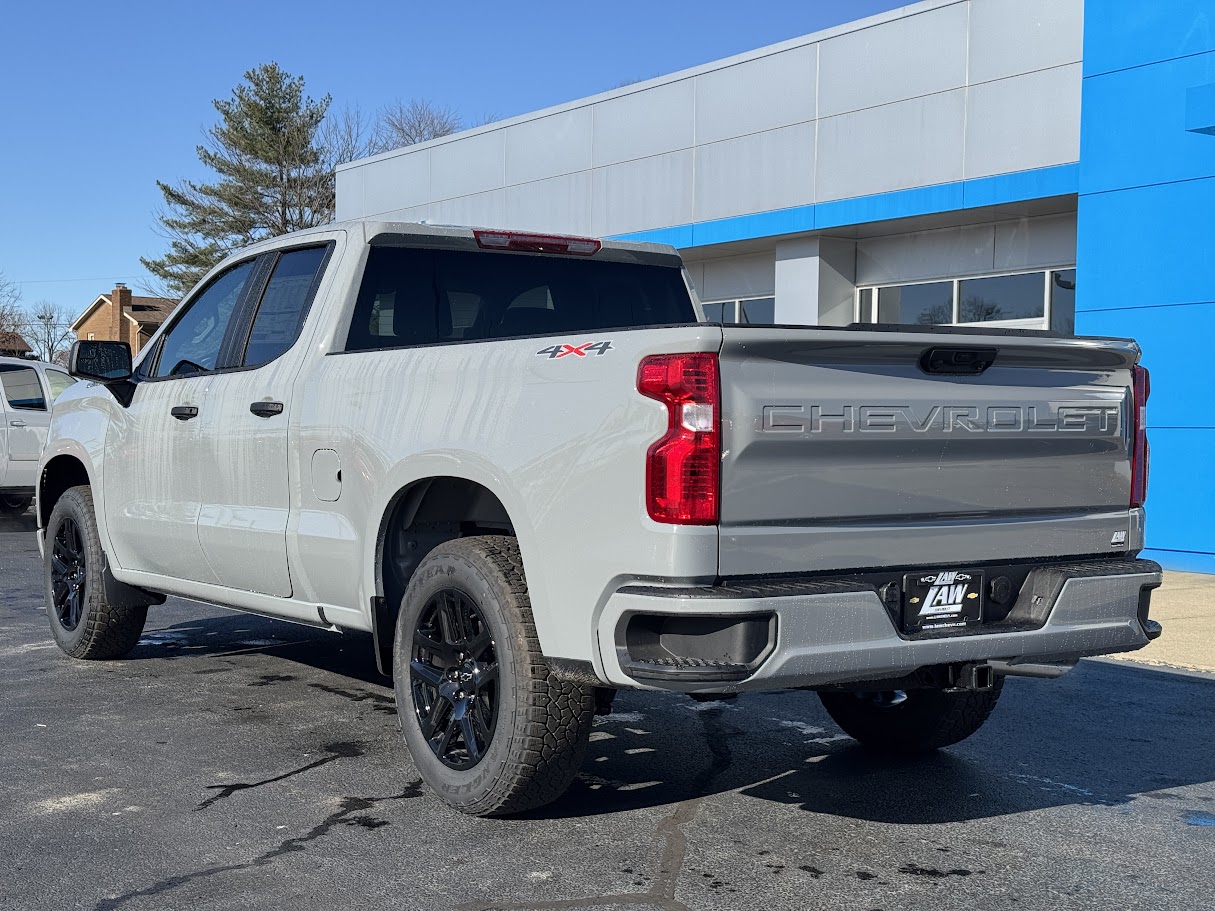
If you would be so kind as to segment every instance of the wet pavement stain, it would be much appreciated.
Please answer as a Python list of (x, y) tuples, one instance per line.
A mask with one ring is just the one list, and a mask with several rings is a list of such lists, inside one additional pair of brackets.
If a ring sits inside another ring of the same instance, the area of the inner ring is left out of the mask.
[(334, 742), (323, 747), (323, 751), (328, 754), (303, 766), (280, 775), (254, 782), (206, 786), (206, 790), (213, 790), (217, 792), (203, 801), (195, 808), (196, 812), (206, 809), (218, 802), (228, 798), (240, 791), (256, 788), (281, 781), (320, 767), (342, 758), (353, 758), (363, 755), (363, 745), (351, 742)]
[(270, 686), (279, 683), (293, 681), (297, 679), (294, 675), (286, 674), (282, 675), (276, 674), (264, 674), (259, 676), (258, 680), (247, 685), (251, 687), (259, 687)]
[(947, 870), (942, 870), (934, 868), (924, 867), (911, 863), (900, 866), (898, 872), (908, 875), (937, 879), (942, 879), (950, 877), (968, 877), (977, 873), (981, 874), (986, 871), (974, 871), (958, 868)]
[(1203, 811), (1193, 811), (1187, 814), (1186, 823), (1191, 826), (1208, 827), (1215, 827), (1215, 814)]
[(150, 897), (174, 890), (200, 879), (265, 866), (286, 855), (307, 850), (306, 845), (326, 836), (337, 827), (378, 828), (387, 821), (375, 820), (364, 812), (382, 803), (416, 798), (422, 795), (422, 781), (418, 779), (409, 784), (400, 793), (384, 796), (343, 798), (339, 809), (328, 816), (304, 835), (286, 839), (274, 848), (247, 862), (209, 867), (163, 880), (143, 889), (131, 891), (100, 902), (95, 906), (95, 911), (113, 911), (134, 900)]
[[(716, 705), (699, 713), (711, 762), (693, 780), (692, 789), (696, 795), (677, 804), (672, 812), (658, 824), (656, 833), (660, 846), (656, 872), (649, 889), (645, 892), (599, 895), (575, 899), (510, 902), (473, 902), (456, 905), (456, 911), (547, 911), (551, 909), (573, 909), (606, 906), (635, 906), (673, 911), (691, 911), (689, 906), (675, 898), (688, 850), (686, 826), (693, 822), (711, 784), (730, 767), (732, 757), (729, 741), (742, 733), (721, 723), (722, 709)], [(707, 886), (716, 892), (735, 893), (729, 882), (715, 878)], [(634, 880), (633, 885), (639, 885), (642, 880)]]
[(393, 697), (372, 692), (351, 690), (319, 683), (309, 683), (308, 687), (347, 699), (355, 703), (369, 702), (373, 711), (385, 714), (396, 714), (396, 705)]

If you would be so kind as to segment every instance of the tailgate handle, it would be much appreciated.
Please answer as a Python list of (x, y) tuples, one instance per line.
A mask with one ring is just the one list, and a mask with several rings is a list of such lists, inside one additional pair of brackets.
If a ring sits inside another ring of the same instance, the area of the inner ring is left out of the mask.
[(926, 373), (936, 375), (979, 375), (991, 367), (998, 353), (998, 349), (991, 347), (936, 347), (925, 350), (919, 360), (919, 368)]

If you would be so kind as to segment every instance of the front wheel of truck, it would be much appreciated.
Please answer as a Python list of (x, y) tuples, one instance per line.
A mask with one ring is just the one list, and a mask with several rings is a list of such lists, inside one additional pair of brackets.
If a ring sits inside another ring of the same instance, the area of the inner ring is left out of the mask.
[(90, 487), (79, 486), (67, 490), (55, 504), (46, 528), (44, 567), (47, 611), (54, 640), (60, 649), (75, 659), (100, 660), (120, 658), (136, 646), (145, 624), (148, 606), (111, 605), (105, 595), (105, 559), (97, 529)]
[(984, 724), (997, 704), (1003, 685), (1003, 678), (998, 676), (990, 690), (947, 691), (940, 689), (876, 692), (820, 691), (819, 696), (825, 709), (840, 728), (863, 745), (884, 752), (899, 754), (923, 753), (955, 744), (971, 736)]
[(474, 816), (501, 816), (533, 809), (561, 797), (576, 775), (586, 751), (595, 709), (595, 689), (560, 680), (551, 673), (540, 650), (517, 541), (501, 535), (461, 538), (438, 546), (417, 567), (404, 596), (396, 627), (393, 664), (397, 707), (408, 749), (423, 780), (451, 807)]

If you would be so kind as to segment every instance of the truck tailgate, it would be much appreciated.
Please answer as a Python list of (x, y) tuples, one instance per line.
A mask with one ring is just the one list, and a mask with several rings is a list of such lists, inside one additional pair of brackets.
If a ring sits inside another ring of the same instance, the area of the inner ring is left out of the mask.
[[(914, 563), (917, 558), (945, 562), (1111, 552), (1117, 531), (1130, 529), (1131, 370), (1140, 352), (1132, 341), (1058, 338), (1041, 335), (993, 335), (741, 327), (724, 329), (720, 358), (723, 428), (721, 573), (734, 574), (806, 570)], [(964, 373), (968, 357), (992, 364), (977, 374)]]

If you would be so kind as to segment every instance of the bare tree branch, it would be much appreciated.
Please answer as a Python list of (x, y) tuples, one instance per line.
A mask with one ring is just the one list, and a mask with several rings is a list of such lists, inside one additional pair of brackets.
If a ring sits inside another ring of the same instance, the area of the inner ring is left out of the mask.
[(0, 271), (0, 335), (7, 333), (21, 334), (24, 326), (24, 319), (25, 315), (20, 305), (22, 294), (19, 286), (7, 277), (4, 273)]
[(370, 153), (375, 154), (427, 141), (457, 132), (464, 126), (458, 114), (449, 108), (436, 105), (428, 101), (416, 98), (406, 102), (397, 101), (380, 110), (369, 144)]
[(48, 300), (40, 300), (26, 313), (22, 333), (33, 352), (40, 360), (57, 363), (67, 353), (75, 339), (75, 335), (71, 329), (72, 316), (67, 309)]

